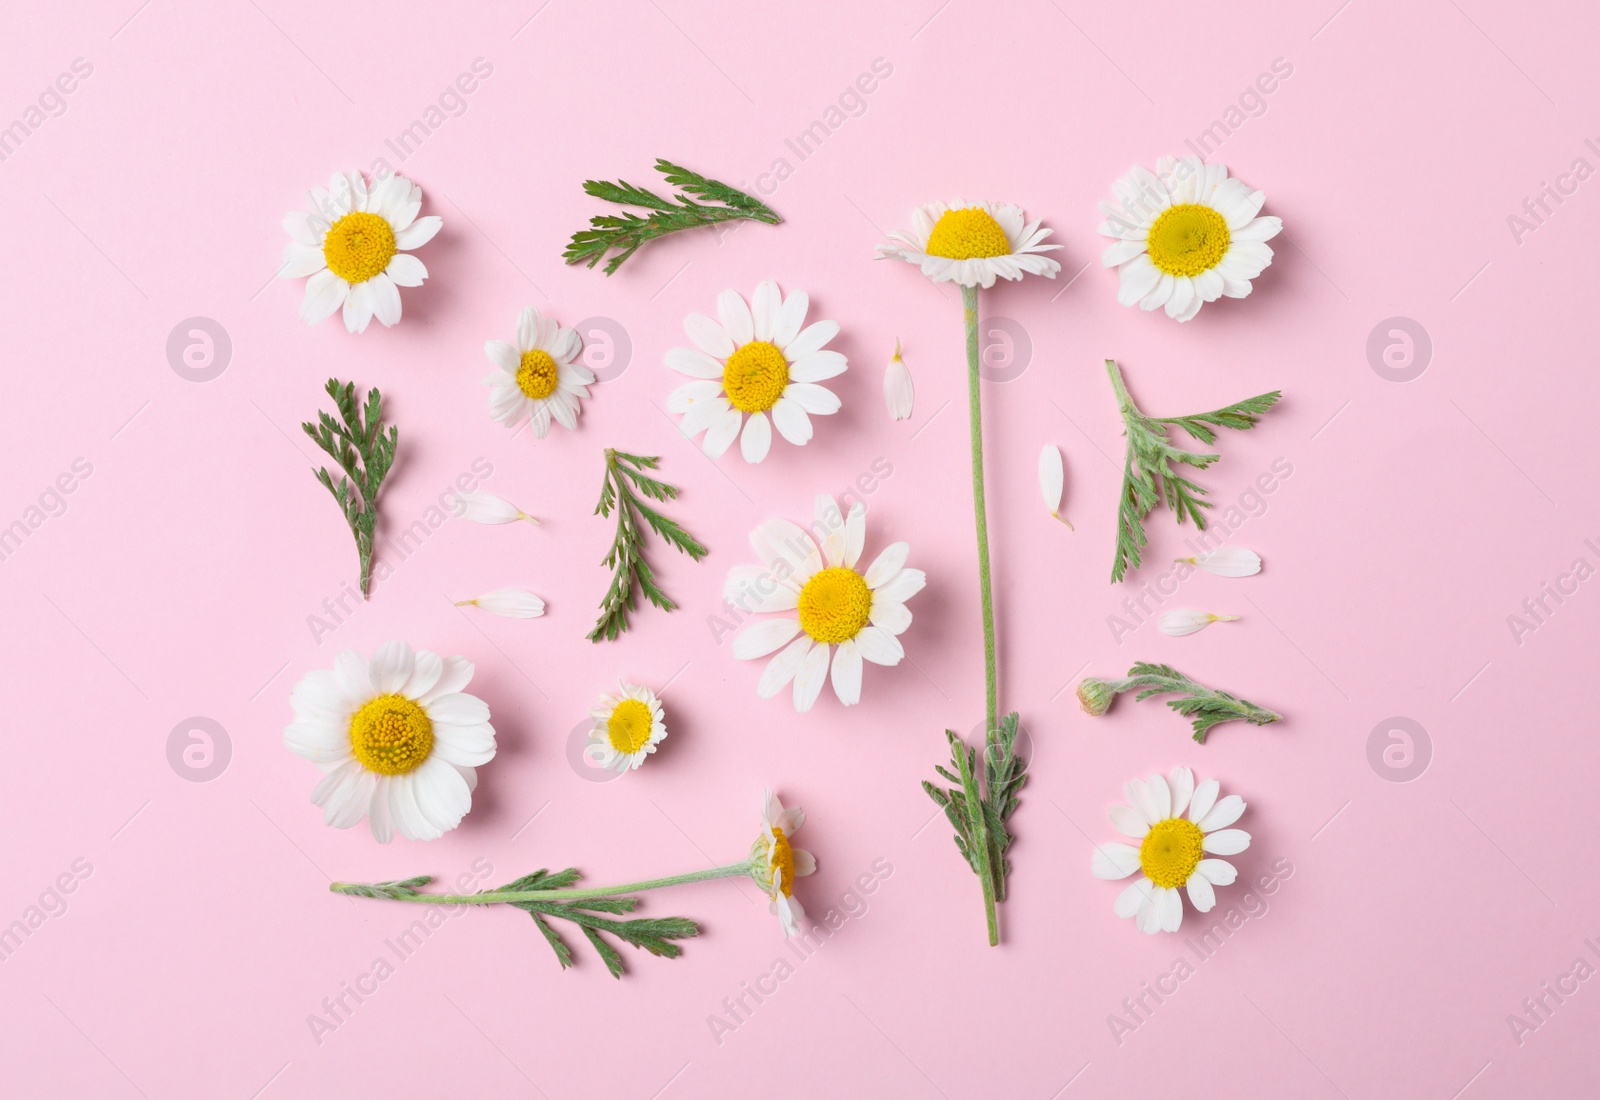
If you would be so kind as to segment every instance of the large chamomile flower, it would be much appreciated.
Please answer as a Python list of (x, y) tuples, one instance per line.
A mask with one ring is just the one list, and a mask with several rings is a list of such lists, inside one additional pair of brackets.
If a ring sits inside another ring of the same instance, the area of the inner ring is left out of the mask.
[(1219, 783), (1211, 778), (1197, 785), (1189, 768), (1179, 766), (1166, 777), (1154, 775), (1145, 780), (1131, 779), (1124, 787), (1129, 804), (1112, 806), (1108, 814), (1114, 827), (1140, 844), (1110, 843), (1096, 847), (1091, 867), (1096, 878), (1116, 881), (1142, 871), (1142, 876), (1123, 890), (1113, 905), (1116, 916), (1136, 919), (1138, 928), (1147, 934), (1178, 931), (1184, 911), (1178, 889), (1183, 887), (1197, 913), (1209, 912), (1217, 902), (1213, 887), (1233, 884), (1237, 871), (1227, 860), (1205, 857), (1234, 855), (1248, 848), (1251, 836), (1243, 830), (1228, 828), (1245, 812), (1245, 803), (1237, 794), (1218, 799)]
[(310, 276), (299, 313), (309, 325), (321, 322), (341, 308), (348, 332), (363, 332), (374, 315), (386, 327), (400, 322), (402, 310), (398, 287), (417, 287), (428, 277), (424, 264), (408, 252), (427, 243), (443, 224), (440, 216), (417, 217), (422, 201), (421, 188), (395, 174), (369, 184), (361, 172), (335, 173), (326, 189), (314, 186), (309, 193), (311, 211), (286, 214), (282, 224), (292, 239), (286, 246), (280, 279)]
[(935, 282), (954, 282), (964, 287), (991, 288), (997, 279), (1020, 280), (1026, 273), (1053, 278), (1061, 267), (1058, 262), (1038, 254), (1058, 249), (1061, 245), (1041, 243), (1053, 232), (1038, 221), (1026, 223), (1019, 205), (958, 200), (952, 203), (934, 203), (914, 209), (911, 231), (891, 233), (892, 243), (878, 245), (879, 258), (894, 258), (919, 265), (923, 274)]
[(295, 721), (284, 730), (287, 748), (320, 766), (326, 774), (313, 791), (312, 802), (324, 810), (327, 824), (348, 829), (366, 818), (377, 841), (387, 844), (396, 830), (407, 839), (432, 840), (455, 828), (470, 808), (477, 767), (493, 759), (497, 747), (487, 704), (462, 690), (473, 676), (474, 664), (461, 657), (443, 658), (397, 641), (380, 646), (370, 664), (352, 649), (338, 655), (333, 670), (310, 671), (291, 692)]
[(639, 768), (667, 735), (662, 705), (656, 694), (646, 687), (619, 682), (619, 693), (602, 695), (600, 703), (589, 712), (594, 723), (584, 752), (603, 768), (620, 772)]
[(485, 341), (485, 354), (500, 370), (482, 381), (491, 388), (490, 407), (492, 418), (510, 428), (530, 417), (537, 438), (544, 439), (553, 420), (569, 430), (576, 429), (579, 399), (590, 396), (586, 385), (595, 381), (592, 371), (575, 360), (581, 349), (581, 339), (574, 330), (561, 327), (530, 306), (519, 313), (515, 345), (499, 340)]
[(751, 660), (773, 654), (758, 683), (758, 695), (769, 699), (793, 681), (793, 702), (797, 713), (811, 709), (831, 668), (834, 693), (846, 707), (859, 702), (864, 661), (886, 666), (897, 665), (905, 654), (898, 637), (913, 621), (905, 601), (924, 587), (926, 579), (922, 570), (904, 568), (910, 547), (902, 541), (886, 547), (863, 573), (857, 570), (866, 537), (865, 507), (858, 500), (844, 517), (833, 498), (822, 494), (815, 499), (814, 521), (809, 532), (784, 519), (767, 520), (751, 532), (750, 541), (762, 565), (734, 567), (723, 590), (731, 604), (754, 612), (794, 612), (786, 616), (761, 620), (746, 627), (733, 641), (733, 656)]
[(808, 294), (797, 290), (783, 298), (776, 283), (769, 280), (756, 287), (751, 306), (734, 290), (723, 291), (716, 302), (720, 323), (700, 314), (689, 315), (683, 326), (696, 347), (671, 349), (664, 360), (669, 367), (694, 379), (672, 393), (667, 411), (682, 415), (681, 430), (689, 438), (704, 432), (703, 449), (709, 456), (720, 457), (738, 435), (744, 459), (752, 464), (764, 460), (770, 447), (773, 427), (790, 443), (803, 446), (814, 434), (810, 416), (834, 414), (842, 405), (835, 393), (817, 384), (847, 370), (846, 356), (824, 348), (839, 333), (838, 323), (824, 319), (802, 329), (809, 306)]
[(785, 809), (769, 787), (763, 794), (762, 831), (751, 847), (751, 876), (769, 897), (769, 911), (778, 916), (786, 937), (796, 936), (798, 929), (798, 922), (805, 914), (801, 901), (793, 896), (795, 878), (811, 875), (817, 868), (816, 860), (810, 852), (792, 847), (791, 838), (804, 825), (805, 813), (799, 806)]
[(1178, 159), (1161, 157), (1154, 173), (1138, 165), (1113, 185), (1115, 201), (1098, 204), (1106, 219), (1098, 231), (1116, 241), (1103, 251), (1103, 265), (1119, 268), (1119, 303), (1149, 311), (1163, 306), (1168, 316), (1181, 322), (1192, 319), (1204, 304), (1223, 296), (1242, 298), (1251, 294), (1252, 280), (1270, 264), (1274, 253), (1266, 242), (1282, 231), (1279, 217), (1257, 217), (1266, 196), (1229, 176), (1225, 165), (1205, 163), (1193, 156)]

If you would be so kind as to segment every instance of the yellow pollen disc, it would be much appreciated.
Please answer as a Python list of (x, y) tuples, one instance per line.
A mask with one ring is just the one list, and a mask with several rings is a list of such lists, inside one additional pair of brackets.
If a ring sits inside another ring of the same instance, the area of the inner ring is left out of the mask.
[(929, 236), (926, 252), (931, 255), (960, 260), (975, 258), (987, 258), (1009, 254), (1011, 248), (1003, 228), (989, 213), (977, 208), (949, 210), (940, 217)]
[(872, 604), (872, 594), (861, 575), (849, 568), (829, 568), (816, 573), (803, 587), (798, 600), (799, 619), (802, 629), (817, 642), (835, 644), (850, 640), (867, 624)]
[(1183, 818), (1169, 818), (1154, 824), (1140, 846), (1140, 863), (1145, 874), (1157, 887), (1174, 888), (1185, 884), (1203, 857), (1203, 833), (1197, 825)]
[(754, 341), (738, 347), (726, 361), (723, 376), (724, 389), (732, 405), (744, 413), (764, 412), (775, 405), (789, 383), (788, 364), (782, 352), (774, 345), (765, 341)]
[(396, 250), (394, 233), (388, 222), (377, 214), (356, 211), (345, 215), (336, 222), (325, 236), (323, 249), (328, 268), (351, 285), (364, 282), (385, 271)]
[(648, 705), (636, 699), (626, 699), (617, 705), (607, 722), (607, 731), (610, 744), (618, 752), (628, 754), (637, 753), (649, 740), (653, 724), (652, 714)]
[(559, 379), (558, 368), (552, 356), (542, 349), (522, 352), (516, 378), (518, 386), (527, 397), (536, 400), (546, 398), (556, 391)]
[(1213, 207), (1197, 204), (1178, 204), (1170, 207), (1161, 213), (1148, 231), (1147, 249), (1151, 261), (1158, 270), (1174, 276), (1193, 276), (1215, 267), (1227, 253), (1232, 239), (1225, 219)]
[(368, 701), (352, 716), (349, 733), (353, 754), (366, 769), (384, 775), (406, 774), (421, 766), (429, 757), (434, 741), (432, 721), (418, 703), (397, 694), (385, 694)]

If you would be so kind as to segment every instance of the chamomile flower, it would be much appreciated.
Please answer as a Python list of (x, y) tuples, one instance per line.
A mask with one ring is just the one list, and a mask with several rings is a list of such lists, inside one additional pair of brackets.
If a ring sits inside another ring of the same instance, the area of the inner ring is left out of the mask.
[(1214, 778), (1196, 784), (1190, 769), (1179, 766), (1166, 777), (1159, 775), (1129, 781), (1124, 788), (1129, 804), (1110, 807), (1109, 816), (1114, 828), (1139, 844), (1113, 843), (1097, 846), (1092, 862), (1093, 875), (1104, 880), (1120, 880), (1142, 871), (1141, 877), (1124, 889), (1113, 904), (1116, 916), (1135, 919), (1140, 930), (1148, 934), (1178, 931), (1184, 913), (1179, 888), (1185, 889), (1196, 912), (1207, 913), (1217, 903), (1213, 887), (1233, 884), (1237, 871), (1227, 860), (1207, 857), (1234, 855), (1247, 849), (1252, 837), (1245, 831), (1231, 828), (1247, 807), (1237, 794), (1218, 799), (1219, 784)]
[(750, 305), (732, 289), (719, 294), (717, 306), (720, 323), (700, 314), (691, 314), (683, 324), (696, 348), (673, 348), (666, 354), (666, 366), (695, 379), (672, 392), (667, 411), (682, 415), (680, 429), (687, 438), (705, 432), (702, 446), (707, 455), (719, 458), (738, 436), (745, 461), (758, 464), (769, 452), (774, 427), (789, 442), (800, 447), (812, 438), (811, 416), (835, 414), (842, 405), (835, 393), (818, 384), (847, 370), (845, 355), (824, 348), (840, 331), (836, 322), (822, 319), (802, 329), (809, 306), (808, 294), (797, 290), (783, 298), (776, 283), (769, 280), (757, 286)]
[(853, 705), (860, 700), (863, 661), (893, 667), (905, 654), (898, 637), (913, 621), (905, 601), (924, 587), (926, 578), (922, 570), (905, 568), (909, 545), (901, 541), (886, 547), (863, 573), (857, 569), (866, 539), (865, 507), (858, 500), (844, 517), (832, 496), (816, 497), (811, 532), (783, 519), (768, 520), (751, 532), (750, 541), (762, 565), (734, 567), (727, 580), (723, 594), (733, 605), (759, 612), (795, 612), (790, 616), (763, 619), (746, 627), (733, 641), (733, 655), (740, 659), (761, 658), (776, 652), (763, 671), (757, 689), (761, 698), (771, 698), (793, 681), (793, 702), (797, 713), (810, 710), (831, 670), (834, 693), (843, 705)]
[(619, 694), (602, 694), (600, 704), (589, 712), (595, 723), (584, 752), (603, 768), (619, 772), (639, 768), (668, 734), (660, 699), (647, 687), (619, 682)]
[(279, 278), (309, 277), (300, 311), (301, 320), (316, 325), (342, 308), (347, 331), (362, 333), (374, 315), (386, 328), (400, 322), (402, 311), (399, 287), (419, 287), (427, 276), (426, 267), (409, 252), (428, 242), (443, 225), (440, 216), (417, 217), (422, 201), (421, 188), (397, 174), (369, 182), (359, 171), (334, 174), (327, 188), (314, 187), (309, 190), (310, 211), (286, 214), (282, 224), (292, 239), (286, 246)]
[(792, 847), (791, 839), (803, 825), (806, 816), (800, 807), (785, 808), (769, 788), (764, 791), (761, 816), (763, 829), (751, 847), (751, 876), (769, 897), (769, 911), (778, 916), (786, 937), (792, 937), (798, 933), (798, 922), (805, 914), (802, 904), (793, 894), (795, 879), (813, 874), (818, 866), (811, 852)]
[(570, 430), (576, 430), (579, 399), (589, 397), (587, 385), (595, 380), (592, 371), (575, 361), (581, 349), (581, 339), (574, 330), (560, 327), (531, 306), (521, 311), (518, 319), (515, 344), (497, 340), (485, 341), (485, 354), (500, 370), (482, 380), (490, 388), (490, 416), (510, 429), (531, 417), (534, 432), (540, 440), (546, 437), (552, 420)]
[(324, 810), (327, 824), (348, 829), (366, 818), (377, 841), (387, 844), (396, 830), (407, 839), (434, 840), (457, 826), (470, 807), (478, 767), (495, 757), (496, 745), (488, 707), (481, 699), (462, 691), (473, 675), (474, 665), (462, 657), (443, 658), (397, 641), (380, 646), (369, 664), (352, 649), (338, 654), (333, 670), (310, 671), (290, 694), (296, 720), (284, 730), (285, 744), (291, 751), (317, 764), (326, 773), (313, 791), (312, 802)]
[(1138, 165), (1113, 186), (1115, 202), (1100, 202), (1100, 209), (1107, 219), (1098, 230), (1115, 241), (1102, 254), (1103, 265), (1119, 268), (1119, 303), (1148, 311), (1164, 307), (1168, 316), (1181, 322), (1193, 319), (1203, 304), (1224, 296), (1243, 299), (1252, 291), (1252, 280), (1271, 263), (1274, 251), (1265, 243), (1282, 231), (1279, 217), (1257, 217), (1266, 196), (1228, 175), (1226, 165), (1205, 163), (1193, 156), (1177, 159), (1167, 156), (1158, 161), (1154, 173)]
[(1041, 227), (1041, 222), (1025, 223), (1022, 209), (1014, 204), (958, 201), (920, 206), (913, 211), (911, 231), (890, 233), (892, 243), (878, 245), (879, 258), (899, 259), (919, 265), (923, 274), (935, 282), (953, 282), (965, 287), (992, 287), (997, 277), (1017, 281), (1028, 273), (1053, 278), (1060, 269), (1059, 263), (1039, 253), (1060, 249), (1061, 245), (1041, 243), (1054, 231)]

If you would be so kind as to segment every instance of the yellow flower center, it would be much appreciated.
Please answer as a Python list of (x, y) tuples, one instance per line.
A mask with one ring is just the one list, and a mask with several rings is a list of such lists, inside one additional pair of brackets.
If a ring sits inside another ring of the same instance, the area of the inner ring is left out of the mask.
[(1145, 874), (1157, 887), (1174, 888), (1185, 884), (1203, 857), (1203, 833), (1197, 825), (1183, 818), (1169, 818), (1154, 824), (1140, 846), (1140, 863)]
[(723, 376), (724, 389), (733, 406), (745, 413), (763, 412), (775, 405), (789, 382), (788, 364), (783, 354), (775, 345), (765, 341), (753, 341), (738, 347), (726, 361)]
[(522, 353), (516, 379), (518, 386), (527, 397), (537, 400), (549, 397), (557, 388), (559, 378), (557, 364), (548, 352), (536, 349)]
[(962, 208), (948, 211), (941, 216), (930, 234), (926, 250), (927, 254), (954, 259), (988, 258), (1008, 254), (1011, 248), (1003, 228), (989, 213), (977, 208)]
[(385, 271), (396, 250), (395, 236), (389, 223), (378, 214), (357, 211), (342, 216), (326, 234), (323, 244), (324, 257), (330, 270), (350, 284), (366, 281)]
[(1215, 267), (1226, 254), (1230, 246), (1231, 236), (1225, 219), (1213, 207), (1197, 204), (1178, 204), (1168, 208), (1159, 215), (1149, 230), (1147, 245), (1149, 257), (1156, 268), (1164, 273), (1176, 276), (1193, 276)]
[(611, 746), (620, 753), (633, 754), (641, 750), (649, 740), (653, 724), (653, 719), (649, 706), (640, 700), (626, 698), (616, 706), (607, 722), (607, 734)]
[(803, 630), (816, 641), (827, 644), (837, 644), (854, 638), (868, 621), (872, 604), (872, 594), (861, 575), (851, 569), (838, 567), (821, 570), (806, 582), (798, 598), (799, 620)]
[(421, 766), (429, 757), (434, 741), (432, 721), (418, 703), (397, 694), (384, 694), (376, 697), (361, 706), (351, 719), (349, 734), (353, 754), (366, 769), (384, 775), (406, 774)]
[(761, 862), (763, 878), (762, 883), (770, 895), (773, 888), (774, 871), (781, 872), (779, 888), (785, 897), (792, 896), (794, 875), (794, 858), (792, 846), (781, 828), (772, 826), (770, 843), (765, 837), (759, 837), (753, 846), (753, 853)]

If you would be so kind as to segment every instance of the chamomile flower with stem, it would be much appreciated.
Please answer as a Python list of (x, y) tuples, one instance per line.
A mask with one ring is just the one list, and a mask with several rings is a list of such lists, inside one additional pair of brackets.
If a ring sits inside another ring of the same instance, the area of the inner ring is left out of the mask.
[(537, 438), (546, 438), (552, 421), (571, 431), (576, 429), (580, 398), (589, 397), (587, 385), (595, 381), (593, 373), (577, 360), (583, 344), (575, 330), (561, 327), (531, 306), (521, 311), (517, 323), (515, 344), (493, 339), (485, 343), (485, 354), (499, 369), (482, 381), (491, 388), (490, 411), (494, 420), (511, 429), (528, 419)]
[(602, 768), (620, 772), (640, 768), (668, 734), (662, 704), (656, 693), (644, 686), (619, 682), (619, 692), (602, 694), (599, 704), (589, 712), (594, 723), (584, 752)]
[(846, 356), (825, 346), (839, 333), (838, 323), (824, 319), (804, 327), (809, 305), (807, 293), (797, 289), (784, 298), (775, 282), (768, 280), (757, 286), (749, 304), (734, 290), (723, 291), (717, 299), (718, 321), (697, 313), (688, 317), (683, 324), (695, 348), (672, 348), (666, 355), (666, 366), (692, 379), (671, 394), (666, 410), (681, 415), (680, 429), (687, 438), (705, 433), (701, 444), (706, 454), (717, 459), (739, 438), (742, 457), (751, 464), (761, 462), (769, 452), (774, 428), (790, 444), (801, 447), (813, 437), (811, 417), (835, 414), (842, 405), (838, 397), (820, 383), (846, 372)]
[(428, 274), (422, 262), (410, 253), (435, 237), (443, 222), (437, 215), (418, 217), (422, 203), (422, 189), (402, 176), (392, 175), (368, 181), (359, 171), (334, 174), (327, 188), (313, 187), (309, 193), (310, 212), (290, 212), (282, 222), (290, 237), (278, 278), (308, 277), (300, 311), (301, 320), (316, 325), (341, 309), (348, 332), (363, 333), (374, 316), (386, 327), (396, 325), (403, 315), (399, 287), (420, 287)]
[(1115, 829), (1138, 844), (1119, 842), (1097, 845), (1091, 861), (1094, 877), (1113, 881), (1141, 875), (1119, 894), (1112, 908), (1118, 917), (1135, 920), (1139, 930), (1147, 934), (1179, 931), (1183, 919), (1182, 888), (1195, 912), (1208, 913), (1217, 904), (1214, 887), (1231, 885), (1238, 875), (1234, 865), (1219, 857), (1235, 855), (1248, 849), (1252, 837), (1244, 830), (1232, 828), (1247, 808), (1238, 794), (1219, 798), (1220, 784), (1213, 778), (1197, 783), (1190, 769), (1179, 766), (1164, 777), (1158, 774), (1130, 781), (1123, 787), (1128, 803), (1111, 807), (1108, 815)]
[(1016, 793), (1025, 781), (1025, 765), (1014, 753), (1017, 714), (999, 718), (995, 630), (984, 477), (980, 379), (979, 289), (992, 287), (997, 279), (1020, 280), (1027, 274), (1055, 278), (1060, 264), (1044, 254), (1061, 246), (1044, 242), (1052, 233), (1037, 221), (1027, 223), (1020, 207), (1009, 204), (958, 201), (924, 206), (913, 211), (910, 231), (891, 234), (891, 241), (878, 246), (879, 257), (912, 262), (934, 283), (953, 282), (960, 286), (966, 339), (972, 484), (985, 655), (985, 741), (982, 759), (953, 732), (946, 730), (954, 772), (939, 768), (940, 775), (957, 785), (946, 791), (926, 781), (923, 789), (943, 808), (956, 829), (955, 843), (980, 881), (990, 945), (1000, 942), (995, 900), (1004, 895), (1009, 864), (1003, 855), (1010, 838), (1005, 821), (1017, 805)]
[(572, 867), (555, 873), (544, 868), (495, 888), (474, 893), (434, 893), (423, 890), (433, 879), (426, 875), (373, 883), (331, 882), (330, 891), (347, 896), (420, 904), (481, 906), (507, 904), (529, 913), (563, 970), (574, 965), (573, 953), (551, 922), (560, 919), (574, 924), (601, 958), (613, 977), (620, 978), (627, 969), (613, 938), (660, 957), (677, 958), (683, 951), (678, 941), (699, 936), (699, 924), (682, 917), (610, 919), (614, 915), (632, 914), (640, 905), (639, 893), (671, 886), (732, 877), (749, 877), (769, 898), (769, 909), (776, 915), (786, 936), (796, 935), (805, 910), (794, 895), (796, 879), (813, 874), (818, 863), (810, 852), (794, 847), (792, 839), (806, 819), (800, 807), (785, 808), (769, 788), (762, 795), (759, 832), (747, 850), (734, 862), (686, 873), (606, 887), (578, 887), (581, 873)]
[(739, 659), (770, 658), (757, 685), (758, 696), (769, 699), (792, 683), (793, 706), (798, 714), (810, 711), (829, 676), (839, 703), (849, 707), (860, 701), (864, 663), (894, 667), (905, 655), (899, 637), (913, 621), (905, 602), (923, 588), (927, 580), (922, 570), (906, 567), (910, 546), (902, 541), (887, 546), (864, 569), (860, 567), (866, 540), (865, 506), (857, 500), (845, 516), (832, 496), (819, 494), (814, 503), (814, 519), (809, 532), (788, 520), (772, 519), (755, 528), (749, 539), (762, 565), (737, 567), (729, 575), (723, 594), (734, 605), (780, 615), (751, 622), (734, 638), (733, 655)]

